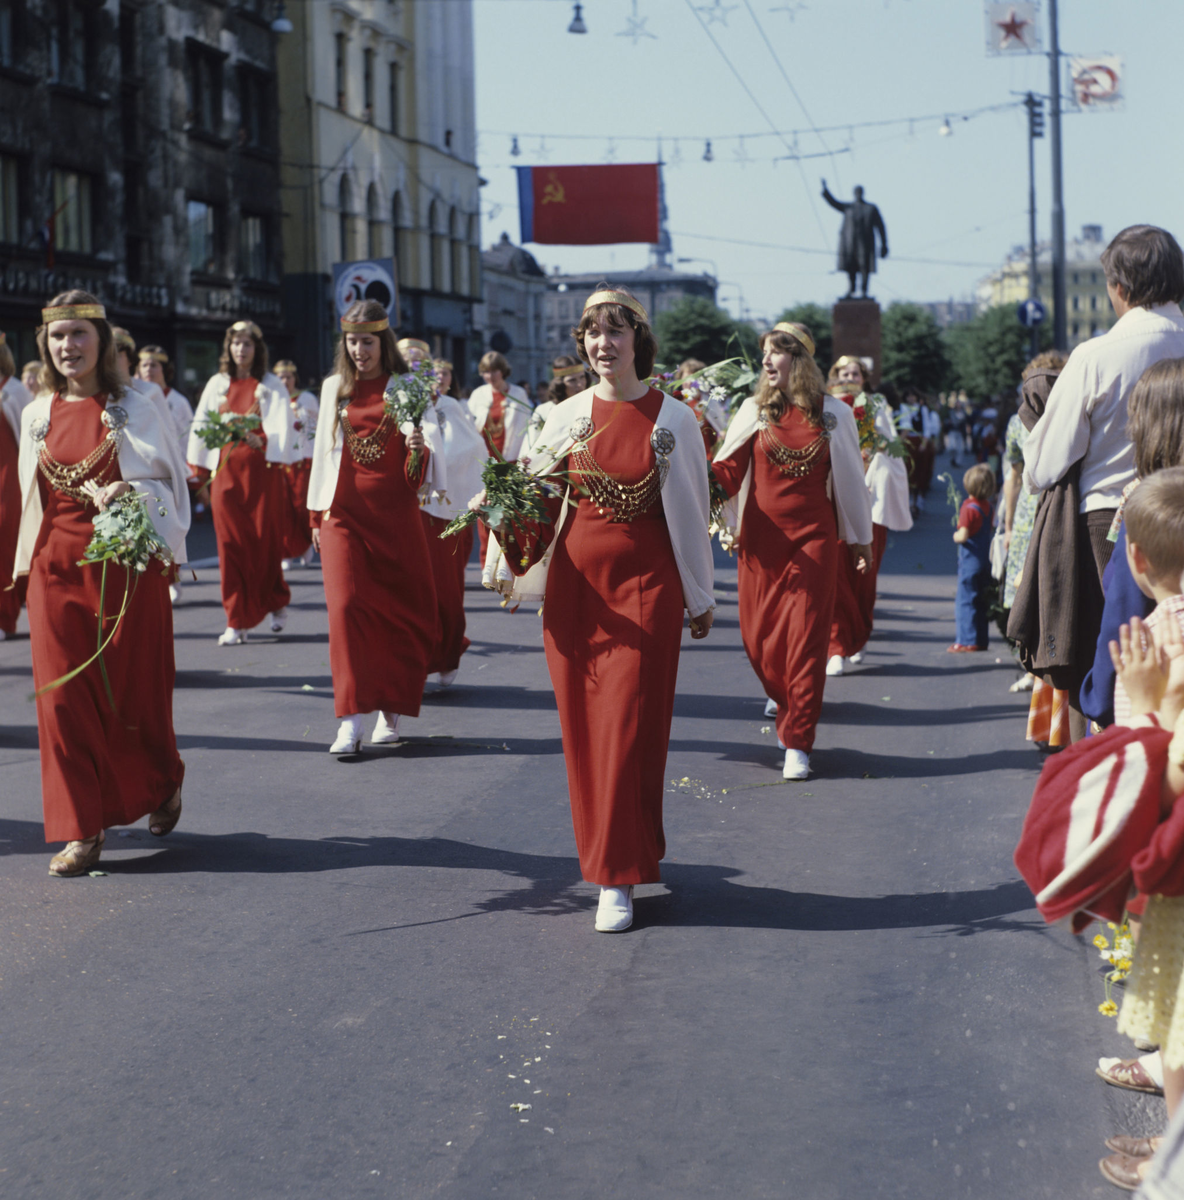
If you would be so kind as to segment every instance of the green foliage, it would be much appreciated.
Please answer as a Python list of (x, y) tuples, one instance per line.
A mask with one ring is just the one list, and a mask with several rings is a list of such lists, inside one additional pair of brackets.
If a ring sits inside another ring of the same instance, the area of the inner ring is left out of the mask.
[(475, 522), (479, 515), (491, 529), (497, 531), (503, 525), (522, 528), (530, 522), (551, 523), (547, 499), (563, 494), (564, 487), (569, 481), (564, 473), (554, 472), (545, 477), (533, 474), (516, 460), (505, 460), (499, 456), (488, 459), (482, 471), (482, 480), (485, 490), (485, 501), (477, 511), (467, 509), (449, 523), (439, 536), (445, 538), (452, 536)]
[(930, 393), (945, 387), (949, 372), (949, 363), (940, 327), (930, 312), (918, 304), (894, 302), (884, 310), (881, 329), (882, 343), (881, 379), (901, 389), (911, 386)]
[[(111, 562), (142, 574), (153, 557), (159, 558), (165, 566), (165, 574), (174, 556), (157, 534), (149, 514), (147, 497), (133, 490), (123, 494), (94, 516), (92, 536), (78, 565)], [(166, 515), (166, 511), (158, 499), (157, 503), (161, 516)]]
[(757, 353), (757, 335), (749, 325), (735, 321), (727, 312), (703, 297), (686, 296), (655, 318), (653, 328), (658, 341), (660, 361), (672, 369), (687, 358), (696, 358), (706, 363), (714, 363), (744, 351), (751, 358)]
[[(973, 401), (1013, 392), (1019, 384), (1023, 370), (1031, 358), (1030, 331), (1019, 323), (1014, 305), (1005, 304), (982, 311), (970, 322), (950, 327), (945, 334), (946, 346), (952, 369), (950, 381), (953, 388), (964, 389)], [(1051, 347), (1051, 330), (1047, 322), (1041, 329), (1041, 350)]]
[(257, 432), (263, 423), (258, 415), (250, 414), (220, 413), (212, 411), (207, 413), (204, 423), (194, 427), (193, 431), (209, 450), (218, 450), (227, 445), (245, 444), (248, 434)]
[(784, 310), (776, 321), (803, 324), (808, 328), (815, 342), (816, 350), (815, 359), (825, 377), (834, 360), (833, 347), (833, 330), (831, 313), (829, 309), (814, 303), (800, 303)]

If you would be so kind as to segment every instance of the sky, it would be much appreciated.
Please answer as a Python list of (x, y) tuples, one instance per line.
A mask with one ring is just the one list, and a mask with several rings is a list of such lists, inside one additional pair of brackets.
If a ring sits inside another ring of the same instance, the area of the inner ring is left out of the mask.
[[(1023, 92), (1049, 93), (1048, 54), (988, 56), (982, 0), (581, 0), (587, 34), (569, 35), (573, 0), (474, 0), (478, 143), (484, 244), (519, 235), (514, 166), (655, 161), (660, 137), (674, 256), (695, 259), (679, 268), (713, 273), (721, 282), (718, 299), (735, 314), (774, 318), (791, 303), (830, 303), (846, 292), (846, 278), (834, 269), (840, 217), (820, 199), (821, 179), (843, 200), (858, 183), (886, 220), (890, 250), (869, 290), (881, 303), (973, 299), (975, 284), (1028, 237), (1027, 116), (1017, 105)], [(1148, 221), (1184, 235), (1184, 154), (1180, 152), (1179, 47), (1184, 44), (1184, 4), (1179, 0), (1059, 0), (1061, 53), (1123, 56), (1126, 100), (1119, 112), (1066, 112), (1063, 122), (1065, 222), (1070, 239), (1086, 224), (1101, 224), (1106, 240), (1126, 225)], [(637, 268), (649, 262), (646, 246), (567, 247), (526, 245), (548, 272)], [(1050, 228), (1050, 140), (1036, 142), (1037, 230), (1046, 239)], [(1048, 0), (1038, 9), (1044, 49), (1048, 46)], [(714, 161), (702, 161), (708, 138)]]

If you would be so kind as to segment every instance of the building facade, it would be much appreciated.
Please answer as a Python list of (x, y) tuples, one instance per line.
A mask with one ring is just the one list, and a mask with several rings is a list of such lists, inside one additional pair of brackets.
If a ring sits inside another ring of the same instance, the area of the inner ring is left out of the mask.
[(319, 377), (330, 370), (338, 326), (332, 283), (334, 264), (371, 259), (394, 260), (399, 298), (398, 331), (426, 339), (437, 353), (453, 360), (462, 379), (475, 367), (472, 312), (481, 295), (479, 184), (476, 163), (474, 64), (471, 0), (316, 0), (301, 0), (286, 7), (294, 28), (281, 42), (279, 56), (284, 203), (284, 291), (286, 316), (296, 334), (295, 359), (306, 373)]
[(547, 280), (544, 270), (530, 253), (511, 242), (504, 232), (499, 242), (482, 254), (482, 303), (474, 311), (475, 331), (482, 349), (496, 349), (507, 357), (512, 369), (512, 379), (533, 395), (539, 382), (550, 381), (551, 373), (545, 338), (545, 319)]
[(114, 322), (126, 326), (138, 342), (163, 343), (178, 368), (177, 386), (192, 396), (216, 367), (225, 328), (236, 318), (251, 317), (274, 344), (283, 343), (280, 295), (281, 242), (276, 67), (271, 0), (170, 0), (136, 3), (117, 0), (0, 0), (0, 322), (19, 361), (35, 357), (34, 336), (41, 306), (53, 293), (78, 286), (99, 295)]
[[(1080, 237), (1066, 242), (1066, 278), (1067, 328), (1070, 348), (1109, 329), (1116, 319), (1108, 297), (1100, 256), (1106, 245), (1101, 225), (1083, 225)], [(1029, 252), (1027, 247), (1016, 246), (1008, 256), (1003, 266), (980, 281), (975, 293), (980, 309), (1001, 305), (1017, 305), (1029, 296)], [(1051, 243), (1037, 243), (1037, 296), (1047, 307), (1049, 324), (1054, 320), (1052, 301)]]

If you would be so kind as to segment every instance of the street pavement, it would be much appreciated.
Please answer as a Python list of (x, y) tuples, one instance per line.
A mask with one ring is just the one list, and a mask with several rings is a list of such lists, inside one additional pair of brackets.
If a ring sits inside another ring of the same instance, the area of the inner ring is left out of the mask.
[[(1098, 956), (1086, 940), (1043, 926), (1011, 858), (1041, 759), (1023, 737), (1027, 697), (1007, 694), (1016, 673), (1002, 641), (984, 655), (952, 656), (955, 547), (938, 484), (915, 531), (892, 536), (881, 578), (876, 630), (863, 665), (829, 684), (810, 781), (782, 783), (775, 735), (739, 638), (734, 565), (718, 558), (719, 616), (706, 642), (685, 640), (669, 755), (664, 882), (638, 888), (634, 929), (612, 937), (592, 931), (596, 889), (581, 882), (574, 852), (558, 723), (534, 610), (509, 614), (469, 571), (470, 648), (453, 689), (429, 687), (419, 720), (402, 720), (403, 743), (339, 762), (325, 752), (335, 730), (320, 570), (295, 571), (289, 630), (224, 650), (216, 571), (202, 570), (177, 611), (176, 729), (188, 768), (182, 823), (163, 843), (139, 827), (110, 833), (99, 876), (57, 881), (46, 874), (27, 636), (0, 645), (0, 1112), (0, 1195), (24, 1198), (442, 1197), (447, 1200), (761, 1197), (1057, 1198), (1115, 1195), (1096, 1169), (1107, 1134), (1157, 1130), (1163, 1106), (1105, 1086), (1093, 1073), (1098, 1055), (1132, 1052), (1096, 1008), (1104, 996)], [(212, 553), (208, 525), (194, 534), (193, 556)]]

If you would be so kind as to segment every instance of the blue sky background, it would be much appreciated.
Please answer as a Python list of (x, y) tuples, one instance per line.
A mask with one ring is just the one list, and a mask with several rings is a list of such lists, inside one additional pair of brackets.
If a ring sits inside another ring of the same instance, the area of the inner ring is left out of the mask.
[[(972, 299), (975, 282), (1027, 236), (1027, 117), (1020, 107), (961, 119), (959, 115), (1019, 101), (1013, 92), (1048, 92), (1048, 56), (987, 56), (982, 0), (584, 0), (587, 35), (568, 35), (572, 0), (474, 0), (480, 169), (483, 176), (483, 237), (488, 246), (504, 232), (519, 240), (514, 165), (652, 161), (661, 135), (674, 254), (713, 260), (685, 267), (718, 271), (721, 301), (736, 312), (741, 291), (750, 314), (771, 317), (798, 300), (830, 303), (847, 289), (833, 268), (839, 218), (819, 197), (821, 176), (845, 199), (859, 182), (885, 215), (891, 253), (871, 287), (879, 301)], [(1066, 228), (1072, 237), (1084, 223), (1102, 224), (1106, 239), (1127, 224), (1151, 221), (1184, 236), (1184, 154), (1180, 153), (1180, 49), (1184, 42), (1184, 2), (1173, 0), (1060, 0), (1061, 50), (1067, 54), (1114, 53), (1126, 58), (1126, 104), (1120, 112), (1066, 115), (1064, 122)], [(644, 266), (647, 247), (530, 247), (547, 271)], [(1048, 138), (1037, 143), (1038, 235), (1049, 230), (1050, 162)], [(796, 151), (824, 157), (774, 162), (793, 148), (793, 140), (771, 136), (762, 108), (779, 131), (798, 130)], [(896, 118), (916, 118), (911, 125), (858, 126)], [(735, 65), (754, 97), (748, 96), (723, 56)], [(1047, 4), (1039, 16), (1047, 47)], [(715, 161), (701, 161), (709, 137)], [(621, 35), (632, 26), (655, 37)], [(954, 133), (938, 134), (947, 114)], [(793, 96), (769, 44), (801, 101)], [(842, 127), (818, 136), (810, 127)], [(509, 154), (516, 133), (522, 155)]]

